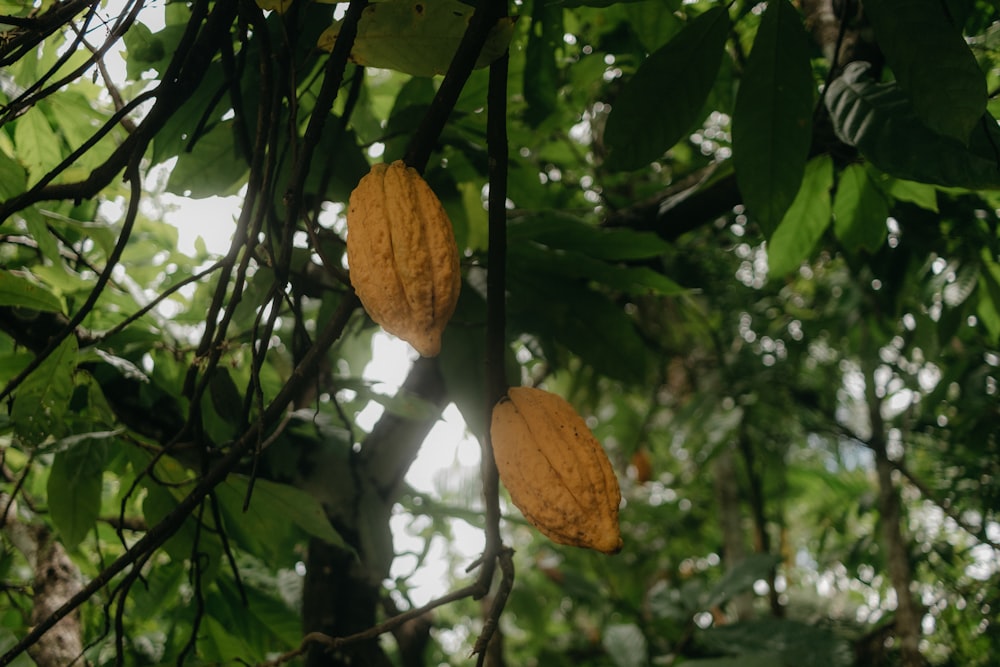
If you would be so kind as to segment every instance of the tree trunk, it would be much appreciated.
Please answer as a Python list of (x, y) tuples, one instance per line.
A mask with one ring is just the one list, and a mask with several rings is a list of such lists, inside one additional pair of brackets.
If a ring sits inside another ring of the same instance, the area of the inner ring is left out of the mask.
[[(387, 576), (394, 555), (389, 523), (392, 508), (402, 490), (404, 477), (445, 404), (446, 392), (436, 361), (422, 358), (414, 363), (402, 390), (435, 406), (435, 412), (415, 419), (386, 412), (364, 440), (359, 451), (345, 458), (335, 456), (327, 458), (316, 452), (305, 452), (299, 469), (307, 474), (293, 483), (321, 498), (333, 524), (354, 551), (313, 540), (310, 544), (303, 600), (303, 623), (305, 633), (317, 631), (333, 637), (341, 637), (370, 628), (377, 623), (377, 610), (382, 608), (380, 580)], [(305, 667), (386, 666), (391, 664), (377, 638), (333, 653), (320, 646), (312, 646)], [(420, 629), (418, 624), (409, 627), (412, 632), (396, 633), (401, 655), (408, 667), (420, 666), (429, 636), (429, 627)]]
[[(716, 500), (719, 507), (719, 517), (723, 540), (723, 561), (728, 572), (745, 559), (746, 555), (745, 536), (739, 493), (739, 486), (733, 451), (727, 449), (716, 458), (714, 466), (714, 483)], [(731, 601), (730, 612), (739, 620), (746, 620), (753, 617), (753, 598), (751, 593), (745, 592), (734, 597)]]
[(899, 495), (892, 478), (893, 467), (888, 455), (885, 436), (885, 429), (881, 413), (881, 402), (876, 394), (874, 373), (870, 369), (866, 378), (866, 393), (870, 423), (872, 431), (869, 444), (874, 453), (878, 485), (878, 499), (883, 545), (887, 567), (897, 600), (895, 619), (896, 636), (900, 646), (901, 667), (922, 667), (926, 664), (920, 652), (919, 645), (921, 633), (921, 612), (911, 591), (912, 573), (906, 543), (901, 526), (902, 512)]
[[(353, 553), (314, 538), (309, 545), (306, 574), (303, 593), (303, 606), (304, 632), (321, 632), (333, 637), (343, 636), (364, 630), (375, 624), (379, 590), (369, 584), (367, 575)], [(314, 644), (308, 654), (305, 667), (389, 667), (391, 663), (381, 649), (378, 639), (353, 644), (332, 652), (323, 646)]]
[[(17, 518), (17, 505), (7, 494), (0, 494), (0, 509), (4, 520), (0, 525), (15, 546), (25, 557), (33, 569), (33, 606), (31, 616), (34, 625), (48, 617), (81, 589), (81, 576), (77, 567), (69, 558), (60, 542), (55, 539), (51, 531), (45, 525), (28, 523)], [(83, 653), (82, 631), (79, 611), (75, 610), (62, 619), (45, 634), (27, 651), (37, 667), (64, 667), (77, 661)]]

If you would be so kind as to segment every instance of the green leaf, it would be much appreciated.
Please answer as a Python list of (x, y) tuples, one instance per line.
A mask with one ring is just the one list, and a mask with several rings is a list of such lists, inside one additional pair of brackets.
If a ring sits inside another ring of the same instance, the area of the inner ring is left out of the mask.
[(508, 227), (508, 244), (517, 245), (533, 240), (550, 247), (579, 252), (594, 258), (612, 261), (623, 261), (647, 259), (657, 257), (670, 250), (670, 244), (652, 232), (642, 232), (624, 228), (597, 227), (572, 216), (553, 212), (512, 220)]
[(50, 265), (62, 265), (62, 260), (59, 243), (55, 236), (48, 227), (45, 220), (39, 211), (34, 208), (29, 208), (22, 211), (23, 220), (28, 231), (32, 238), (38, 245), (40, 252)]
[(559, 79), (560, 71), (556, 59), (557, 53), (563, 46), (563, 8), (559, 4), (538, 0), (534, 0), (527, 44), (525, 48), (525, 61), (523, 83), (524, 98), (527, 105), (523, 116), (530, 126), (535, 127), (556, 110), (559, 93)]
[(216, 367), (213, 372), (209, 384), (209, 393), (213, 407), (220, 417), (232, 424), (239, 424), (243, 411), (244, 406), (243, 395), (236, 385), (228, 369), (221, 367)]
[[(217, 575), (223, 554), (222, 544), (209, 507), (204, 505), (188, 516), (170, 538), (163, 544), (163, 550), (174, 560), (182, 562), (192, 558), (196, 544), (202, 565), (203, 582), (211, 582)], [(142, 482), (146, 494), (142, 501), (142, 511), (148, 525), (153, 526), (163, 520), (194, 487), (194, 481), (182, 465), (168, 456), (162, 456), (156, 461), (152, 475), (147, 475)], [(144, 471), (152, 459), (151, 455), (143, 451), (129, 451), (133, 467)]]
[(872, 252), (879, 248), (885, 240), (887, 235), (886, 220), (889, 214), (889, 204), (885, 197), (869, 177), (867, 169), (862, 164), (851, 164), (841, 172), (833, 204), (834, 232), (843, 245), (850, 250), (863, 250)]
[[(214, 63), (206, 69), (201, 83), (195, 90), (191, 97), (174, 113), (170, 115), (161, 129), (153, 136), (153, 148), (150, 159), (154, 165), (184, 155), (191, 137), (205, 120), (206, 109), (212, 105), (214, 95), (224, 84), (224, 75), (221, 64)], [(247, 123), (255, 122), (256, 109), (249, 109)], [(169, 3), (168, 8), (182, 3)]]
[(477, 183), (466, 181), (456, 184), (459, 192), (465, 219), (464, 242), (459, 248), (466, 247), (475, 251), (485, 251), (488, 247), (488, 212), (483, 206), (481, 186)]
[(604, 134), (604, 141), (609, 150), (608, 167), (615, 170), (628, 170), (640, 168), (657, 159), (693, 128), (712, 88), (721, 63), (730, 24), (727, 7), (721, 6), (707, 11), (693, 20), (665, 45), (649, 56), (625, 85), (613, 103)]
[(897, 83), (875, 83), (868, 74), (868, 63), (856, 62), (848, 65), (842, 74), (831, 83), (825, 99), (837, 134), (846, 143), (856, 146), (873, 165), (890, 175), (903, 179), (946, 186), (975, 189), (1000, 188), (1000, 131), (994, 118), (987, 113), (976, 126), (967, 147), (954, 138), (935, 133), (929, 129), (916, 117), (911, 103)]
[(634, 624), (615, 624), (607, 627), (604, 631), (602, 638), (602, 645), (616, 667), (643, 667), (649, 664), (647, 652), (647, 643), (641, 629)]
[(69, 336), (30, 374), (16, 391), (11, 416), (15, 432), (26, 446), (35, 447), (50, 437), (59, 437), (65, 430), (63, 417), (67, 410), (74, 389), (73, 374), (77, 364), (78, 343), (75, 336)]
[[(385, 0), (369, 4), (364, 10), (357, 28), (357, 33), (351, 54), (352, 61), (360, 65), (395, 70), (414, 76), (428, 77), (446, 73), (473, 14), (473, 7), (456, 0)], [(514, 20), (508, 17), (500, 20), (491, 30), (476, 63), (477, 69), (488, 66), (505, 52), (513, 34)], [(341, 28), (339, 21), (322, 33), (317, 44), (323, 50), (331, 51)]]
[(622, 6), (622, 10), (627, 18), (631, 29), (636, 35), (643, 47), (649, 52), (656, 51), (682, 30), (686, 24), (674, 13), (678, 7), (665, 7), (663, 0), (647, 0), (636, 2), (630, 2)]
[(987, 91), (986, 79), (962, 34), (961, 27), (954, 25), (940, 0), (865, 0), (865, 14), (870, 20), (880, 48), (900, 85), (911, 100), (917, 118), (934, 132), (953, 138), (962, 144), (967, 144), (971, 133), (986, 111)]
[(833, 180), (832, 158), (828, 155), (820, 155), (807, 165), (801, 189), (767, 245), (769, 275), (775, 277), (781, 276), (796, 269), (811, 253), (817, 242), (831, 222), (831, 211), (830, 191)]
[(979, 300), (977, 306), (977, 315), (989, 332), (990, 336), (995, 340), (1000, 339), (1000, 263), (995, 262), (988, 248), (983, 248), (980, 257), (983, 263), (983, 267), (980, 276)]
[(27, 171), (29, 187), (35, 184), (63, 159), (60, 139), (39, 107), (35, 106), (19, 117), (15, 123), (14, 136), (18, 158)]
[(166, 48), (160, 37), (152, 33), (146, 25), (137, 21), (129, 29), (125, 34), (123, 40), (127, 50), (126, 65), (126, 74), (129, 80), (139, 80), (143, 72), (159, 64), (167, 55)]
[(562, 347), (575, 354), (601, 374), (628, 382), (636, 382), (645, 376), (647, 349), (632, 320), (621, 308), (611, 303), (606, 296), (595, 291), (583, 288), (580, 282), (571, 281), (558, 274), (518, 269), (512, 264), (510, 272), (510, 319), (520, 330), (537, 333), (549, 348), (552, 355), (558, 355), (558, 348)]
[(282, 550), (294, 543), (294, 527), (300, 529), (304, 535), (315, 537), (337, 546), (346, 546), (344, 541), (332, 526), (319, 500), (308, 493), (295, 487), (258, 478), (254, 482), (250, 504), (246, 512), (242, 510), (249, 479), (241, 475), (231, 475), (216, 489), (227, 528), (241, 544), (261, 546), (284, 555), (285, 559), (295, 557), (291, 549)]
[(327, 122), (317, 145), (316, 156), (305, 179), (304, 190), (307, 194), (319, 196), (320, 187), (325, 187), (321, 200), (346, 201), (359, 180), (369, 171), (370, 165), (353, 131), (345, 131), (340, 122)]
[(0, 150), (0, 201), (8, 199), (20, 194), (26, 190), (28, 176), (26, 171), (23, 166), (16, 161), (10, 158), (4, 151)]
[(200, 198), (234, 194), (245, 180), (249, 165), (238, 155), (235, 142), (233, 121), (225, 121), (218, 124), (198, 139), (192, 150), (180, 153), (176, 164), (169, 177), (166, 190), (176, 194), (193, 198)]
[[(96, 129), (107, 120), (106, 114), (95, 109), (93, 102), (85, 95), (76, 91), (66, 91), (50, 97), (39, 103), (50, 119), (57, 119), (56, 128), (66, 144), (73, 148), (79, 147), (92, 139)], [(99, 167), (106, 161), (125, 136), (121, 127), (115, 127), (73, 163), (73, 168), (89, 171)]]
[(559, 249), (551, 249), (535, 243), (525, 243), (510, 252), (511, 265), (518, 271), (523, 271), (527, 274), (540, 270), (566, 278), (581, 279), (598, 283), (612, 289), (636, 295), (658, 294), (663, 295), (674, 295), (683, 293), (687, 290), (663, 274), (647, 266), (630, 266), (603, 261), (578, 252)]
[(58, 529), (61, 541), (67, 550), (73, 550), (83, 541), (95, 525), (100, 513), (103, 482), (103, 472), (107, 457), (106, 443), (98, 441), (84, 440), (77, 446), (57, 453), (53, 460), (47, 486), (49, 508), (52, 519)]
[(703, 608), (710, 608), (722, 604), (736, 596), (751, 589), (756, 581), (767, 578), (773, 569), (781, 560), (778, 556), (771, 554), (751, 554), (727, 572), (712, 588), (705, 603)]
[(937, 213), (939, 210), (937, 202), (937, 189), (932, 185), (894, 178), (881, 173), (875, 181), (884, 192), (895, 201), (903, 201), (912, 203), (921, 208)]
[(760, 24), (742, 79), (736, 101), (732, 126), (733, 156), (738, 185), (749, 213), (761, 226), (767, 237), (773, 233), (799, 190), (810, 144), (815, 87), (809, 57), (809, 40), (798, 13), (787, 0), (778, 0), (769, 3)]
[[(20, 637), (7, 628), (0, 626), (0, 654), (5, 654), (14, 646), (18, 643)], [(10, 663), (10, 667), (35, 667), (37, 663), (33, 661), (27, 652), (23, 652)]]
[(253, 650), (248, 641), (224, 625), (213, 615), (207, 615), (203, 620), (205, 627), (205, 636), (199, 640), (199, 649), (204, 652), (206, 657), (216, 664), (225, 664), (234, 656), (240, 656), (243, 661), (251, 660), (255, 662), (264, 657)]
[(7, 306), (20, 307), (38, 311), (51, 312), (63, 312), (63, 306), (60, 299), (44, 286), (28, 278), (13, 272), (0, 269), (0, 306)]

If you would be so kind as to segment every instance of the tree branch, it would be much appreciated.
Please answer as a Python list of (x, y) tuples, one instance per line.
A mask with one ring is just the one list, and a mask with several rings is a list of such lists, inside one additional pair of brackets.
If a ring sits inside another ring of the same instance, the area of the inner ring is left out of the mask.
[(229, 473), (257, 441), (259, 433), (280, 419), (285, 410), (319, 365), (319, 360), (340, 335), (350, 316), (359, 304), (354, 296), (344, 298), (338, 310), (317, 337), (313, 345), (293, 371), (291, 376), (258, 420), (251, 425), (244, 434), (232, 444), (224, 456), (202, 476), (190, 493), (179, 501), (176, 507), (123, 554), (110, 564), (76, 594), (34, 626), (30, 632), (0, 657), (0, 667), (8, 665), (28, 648), (34, 645), (61, 620), (106, 586), (118, 574), (158, 548), (170, 538), (199, 504)]

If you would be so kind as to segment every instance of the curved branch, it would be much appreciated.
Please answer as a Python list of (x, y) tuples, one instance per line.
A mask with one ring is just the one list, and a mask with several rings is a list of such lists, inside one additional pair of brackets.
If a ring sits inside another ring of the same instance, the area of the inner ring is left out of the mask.
[(258, 664), (257, 667), (278, 667), (304, 654), (312, 645), (321, 645), (332, 651), (353, 644), (374, 639), (394, 629), (439, 607), (474, 595), (479, 589), (478, 584), (471, 584), (440, 597), (420, 607), (409, 610), (360, 632), (341, 637), (332, 637), (322, 632), (312, 632), (305, 635), (298, 647), (271, 660)]

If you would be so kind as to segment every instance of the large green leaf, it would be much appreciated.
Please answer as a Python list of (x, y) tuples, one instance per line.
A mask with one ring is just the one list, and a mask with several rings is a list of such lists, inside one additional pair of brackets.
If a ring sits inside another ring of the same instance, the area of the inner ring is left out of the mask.
[(594, 258), (612, 261), (621, 261), (647, 259), (659, 256), (671, 249), (670, 244), (651, 232), (641, 232), (625, 228), (615, 228), (599, 227), (585, 222), (575, 217), (557, 212), (551, 212), (512, 221), (508, 226), (508, 244), (519, 245), (531, 239), (550, 247), (579, 252)]
[(910, 101), (897, 83), (876, 83), (870, 78), (868, 64), (859, 62), (848, 65), (842, 74), (830, 84), (826, 101), (837, 134), (844, 142), (858, 147), (867, 159), (882, 171), (898, 178), (939, 185), (979, 189), (1000, 187), (1000, 130), (995, 119), (988, 114), (983, 115), (972, 134), (968, 148), (956, 139), (933, 132), (917, 118)]
[(227, 532), (237, 544), (263, 557), (270, 559), (294, 559), (294, 548), (296, 540), (308, 536), (317, 537), (336, 546), (345, 544), (328, 519), (319, 500), (306, 492), (294, 487), (262, 479), (255, 479), (249, 506), (244, 513), (243, 506), (246, 497), (249, 479), (241, 475), (231, 475), (216, 490)]
[(512, 262), (511, 273), (517, 275), (510, 280), (510, 321), (518, 330), (536, 333), (551, 355), (558, 357), (560, 348), (568, 349), (601, 374), (628, 382), (638, 382), (645, 374), (647, 349), (633, 322), (623, 309), (611, 303), (605, 295), (582, 287), (583, 283), (577, 280), (569, 280), (557, 273), (523, 270), (514, 267)]
[(732, 129), (733, 153), (737, 182), (750, 216), (760, 224), (767, 236), (773, 233), (799, 190), (810, 144), (815, 87), (809, 57), (809, 41), (799, 14), (787, 0), (777, 0), (769, 3), (759, 26), (736, 99)]
[(63, 312), (63, 306), (59, 298), (44, 286), (30, 279), (7, 270), (0, 270), (0, 306), (9, 306), (20, 307), (38, 311), (57, 312)]
[(50, 516), (58, 529), (61, 541), (67, 550), (72, 550), (84, 540), (88, 532), (93, 529), (100, 513), (104, 468), (107, 456), (107, 448), (105, 442), (86, 440), (75, 447), (57, 453), (54, 457), (48, 480), (47, 489)]
[(63, 159), (62, 150), (59, 139), (40, 107), (34, 106), (17, 119), (14, 129), (14, 138), (16, 145), (18, 159), (28, 172), (28, 186), (34, 185)]
[(953, 24), (941, 0), (865, 0), (865, 13), (874, 28), (879, 46), (900, 85), (912, 102), (916, 116), (933, 131), (952, 138), (964, 144), (968, 142), (971, 132), (986, 111), (987, 99), (986, 79), (962, 34), (961, 27)]
[(196, 198), (234, 194), (244, 182), (248, 168), (246, 161), (239, 156), (235, 142), (233, 121), (229, 120), (219, 123), (198, 139), (191, 151), (180, 153), (167, 183), (167, 190), (180, 195)]
[[(182, 155), (199, 127), (208, 120), (218, 120), (219, 116), (206, 115), (213, 103), (218, 91), (223, 85), (225, 75), (221, 63), (214, 63), (205, 70), (201, 83), (195, 90), (190, 98), (185, 101), (175, 113), (171, 114), (161, 129), (154, 135), (151, 159), (154, 165)], [(245, 121), (251, 128), (255, 122), (256, 108), (246, 109)], [(169, 3), (169, 7), (183, 3)], [(244, 82), (244, 88), (248, 87)]]
[(649, 56), (629, 80), (613, 103), (604, 134), (604, 141), (609, 150), (608, 168), (622, 170), (637, 169), (654, 161), (692, 129), (713, 86), (722, 58), (730, 24), (727, 7), (721, 6), (709, 10), (696, 18), (665, 45)]
[(850, 250), (862, 250), (873, 252), (881, 246), (887, 235), (886, 220), (889, 214), (889, 204), (886, 198), (871, 179), (865, 166), (860, 164), (850, 164), (842, 171), (838, 180), (833, 206), (834, 224), (834, 232), (843, 245)]
[(769, 275), (778, 277), (796, 269), (811, 253), (817, 242), (831, 222), (831, 208), (830, 191), (833, 179), (832, 160), (828, 154), (812, 159), (807, 166), (800, 191), (768, 243), (768, 263)]
[(27, 377), (15, 393), (11, 417), (15, 431), (25, 446), (35, 447), (50, 437), (58, 437), (66, 430), (63, 418), (68, 408), (74, 387), (73, 374), (77, 364), (78, 345), (75, 336), (69, 336)]
[(598, 283), (612, 289), (636, 295), (658, 294), (663, 295), (675, 295), (687, 291), (662, 273), (647, 266), (632, 266), (607, 262), (580, 252), (558, 248), (550, 248), (533, 242), (522, 244), (510, 253), (512, 271), (523, 271), (528, 274), (539, 269), (563, 277)]

